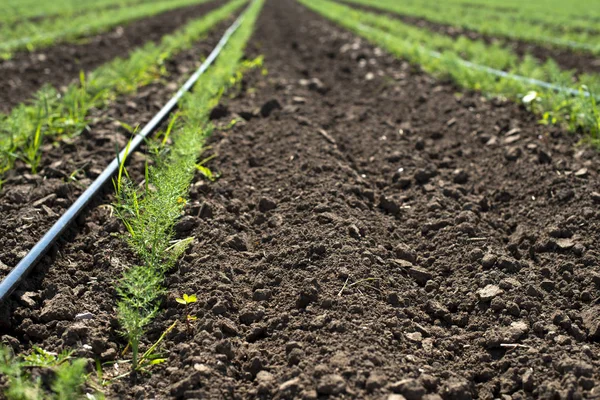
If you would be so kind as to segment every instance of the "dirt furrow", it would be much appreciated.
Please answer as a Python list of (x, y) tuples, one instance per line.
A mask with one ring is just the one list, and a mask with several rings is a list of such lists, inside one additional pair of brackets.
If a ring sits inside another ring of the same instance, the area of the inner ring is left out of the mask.
[(164, 36), (180, 28), (188, 22), (202, 16), (224, 4), (223, 0), (216, 0), (201, 4), (180, 8), (147, 18), (134, 21), (124, 26), (120, 26), (108, 32), (86, 38), (79, 43), (64, 43), (31, 52), (18, 52), (10, 60), (0, 61), (0, 112), (8, 112), (16, 105), (31, 98), (31, 96), (46, 83), (59, 88), (79, 79), (79, 71), (87, 72), (117, 57), (126, 57), (130, 51), (146, 43), (158, 41)]
[[(189, 313), (199, 318), (191, 335), (182, 326), (169, 335), (162, 350), (168, 362), (155, 368), (151, 377), (116, 381), (108, 390), (108, 398), (223, 398), (246, 399), (386, 398), (395, 392), (408, 399), (579, 398), (596, 397), (600, 384), (599, 255), (593, 246), (599, 233), (598, 154), (575, 146), (576, 139), (557, 129), (538, 125), (534, 117), (514, 104), (483, 99), (431, 78), (323, 20), (291, 0), (268, 0), (247, 54), (264, 54), (267, 76), (257, 70), (246, 75), (241, 92), (222, 102), (216, 123), (224, 127), (234, 118), (244, 118), (230, 129), (217, 129), (210, 141), (216, 157), (209, 166), (222, 177), (213, 184), (197, 177), (185, 215), (175, 228), (179, 238), (196, 238), (165, 283), (168, 294), (146, 340), (153, 341), (175, 320), (185, 318), (185, 311), (174, 299), (185, 293), (199, 296)], [(78, 355), (112, 361), (126, 345), (116, 332), (114, 280), (134, 260), (114, 232), (123, 230), (106, 208), (95, 207), (71, 242), (60, 246), (11, 302), (3, 317), (9, 340), (18, 350), (28, 339), (50, 350), (66, 346), (76, 347)], [(81, 312), (93, 313), (92, 320), (73, 320)]]

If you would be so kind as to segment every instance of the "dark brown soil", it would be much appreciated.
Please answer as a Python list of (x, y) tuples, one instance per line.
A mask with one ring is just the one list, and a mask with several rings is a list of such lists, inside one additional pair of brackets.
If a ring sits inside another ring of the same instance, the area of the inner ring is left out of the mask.
[[(169, 293), (146, 339), (152, 342), (173, 322), (186, 316), (174, 297), (195, 292), (199, 299), (190, 312), (199, 318), (190, 335), (182, 324), (168, 336), (163, 351), (168, 360), (150, 375), (116, 381), (107, 390), (107, 398), (312, 399), (321, 398), (404, 399), (568, 399), (597, 398), (600, 387), (600, 256), (595, 246), (600, 233), (598, 153), (575, 145), (577, 139), (558, 129), (539, 126), (535, 118), (514, 104), (487, 100), (429, 77), (321, 19), (292, 0), (268, 0), (259, 21), (248, 55), (264, 54), (269, 74), (248, 73), (243, 92), (221, 104), (223, 126), (238, 114), (248, 119), (228, 130), (217, 130), (210, 141), (217, 156), (210, 168), (223, 174), (217, 182), (195, 181), (185, 216), (177, 226), (178, 236), (196, 239), (165, 283)], [(76, 231), (49, 256), (3, 310), (3, 339), (21, 352), (30, 341), (50, 350), (73, 346), (81, 356), (109, 361), (119, 359), (126, 342), (118, 336), (113, 285), (125, 266), (134, 262), (120, 239), (110, 233), (123, 230), (107, 208), (94, 207)], [(77, 320), (76, 314), (90, 312), (93, 318)], [(114, 366), (106, 364), (105, 374), (115, 374)]]
[(553, 48), (547, 47), (534, 43), (504, 38), (500, 38), (484, 35), (478, 32), (450, 25), (446, 25), (433, 22), (426, 19), (384, 11), (375, 7), (364, 6), (353, 3), (348, 3), (340, 0), (339, 2), (344, 4), (350, 7), (388, 16), (389, 17), (398, 19), (405, 23), (429, 30), (433, 32), (446, 35), (455, 38), (462, 36), (467, 37), (472, 40), (482, 40), (489, 44), (492, 43), (501, 43), (511, 49), (518, 55), (522, 57), (529, 54), (543, 62), (552, 59), (563, 69), (568, 70), (574, 70), (577, 74), (586, 73), (591, 73), (596, 74), (600, 73), (600, 58), (596, 55), (588, 53), (568, 50), (563, 48)]
[(7, 112), (16, 105), (31, 98), (31, 96), (46, 83), (58, 88), (67, 85), (79, 76), (80, 71), (88, 72), (101, 65), (117, 57), (126, 57), (131, 50), (146, 43), (158, 41), (163, 36), (173, 32), (192, 19), (198, 18), (224, 4), (223, 0), (215, 0), (207, 3), (176, 9), (148, 18), (131, 22), (127, 25), (118, 27), (108, 32), (89, 37), (82, 43), (64, 43), (31, 52), (22, 52), (15, 54), (11, 60), (0, 62), (0, 112)]

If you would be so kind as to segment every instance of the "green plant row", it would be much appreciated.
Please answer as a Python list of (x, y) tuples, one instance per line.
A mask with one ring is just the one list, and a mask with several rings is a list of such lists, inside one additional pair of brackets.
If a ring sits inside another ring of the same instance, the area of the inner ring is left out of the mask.
[[(86, 367), (87, 361), (83, 359), (72, 359), (70, 351), (56, 355), (35, 346), (29, 355), (16, 357), (8, 347), (0, 344), (0, 374), (2, 378), (3, 394), (7, 400), (73, 400), (81, 398), (83, 386), (87, 378)], [(45, 374), (39, 373), (33, 375), (33, 369), (47, 370)], [(101, 398), (101, 394), (97, 394), (91, 398)], [(46, 378), (42, 379), (43, 374)]]
[[(566, 2), (559, 2), (563, 7), (558, 8), (548, 4), (542, 5), (539, 3), (531, 2), (535, 7), (530, 7), (530, 2), (522, 2), (517, 6), (510, 7), (505, 6), (500, 3), (490, 3), (486, 4), (466, 2), (462, 2), (459, 0), (447, 2), (443, 4), (452, 7), (460, 7), (467, 11), (471, 11), (474, 8), (478, 8), (492, 18), (499, 13), (505, 14), (507, 18), (525, 23), (529, 23), (539, 25), (543, 25), (557, 32), (573, 32), (582, 31), (597, 34), (600, 30), (596, 23), (600, 20), (600, 15), (594, 16), (587, 12), (569, 8), (564, 8), (564, 5), (572, 6)], [(588, 4), (588, 11), (590, 8)]]
[[(363, 23), (386, 31), (395, 36), (401, 37), (407, 41), (417, 43), (429, 49), (441, 52), (451, 52), (464, 59), (475, 63), (540, 80), (567, 86), (573, 86), (573, 73), (569, 71), (562, 71), (555, 62), (551, 59), (544, 63), (539, 62), (536, 58), (527, 55), (522, 59), (511, 49), (504, 46), (500, 43), (488, 44), (482, 40), (474, 40), (461, 36), (455, 39), (443, 34), (435, 33), (425, 28), (421, 28), (408, 24), (396, 19), (374, 13), (360, 12), (340, 4), (340, 12), (347, 12), (350, 18), (359, 20)], [(578, 84), (590, 87), (592, 91), (600, 90), (600, 74), (582, 74), (577, 77)]]
[(399, 14), (422, 18), (437, 23), (459, 27), (479, 32), (486, 35), (530, 42), (550, 47), (562, 47), (595, 54), (600, 54), (600, 35), (597, 31), (585, 32), (564, 29), (564, 21), (557, 22), (555, 26), (550, 26), (551, 22), (548, 18), (545, 23), (534, 23), (531, 19), (483, 8), (474, 7), (467, 9), (448, 3), (433, 3), (410, 0), (400, 2), (393, 0), (343, 0), (352, 3), (369, 6)]
[(600, 11), (595, 0), (582, 0), (575, 2), (566, 2), (562, 0), (533, 0), (525, 2), (517, 0), (449, 0), (445, 2), (451, 5), (456, 4), (468, 8), (473, 8), (475, 7), (517, 14), (524, 17), (528, 16), (533, 19), (541, 21), (559, 21), (575, 26), (580, 23), (598, 22), (600, 19)]
[(197, 20), (191, 22), (173, 34), (165, 36), (159, 44), (150, 43), (133, 51), (127, 59), (116, 59), (100, 67), (86, 76), (81, 75), (81, 83), (70, 85), (64, 93), (60, 93), (55, 89), (48, 86), (41, 89), (30, 104), (22, 104), (13, 109), (9, 115), (0, 115), (0, 176), (12, 168), (17, 159), (21, 159), (31, 167), (32, 172), (36, 173), (42, 157), (41, 146), (45, 141), (54, 140), (61, 136), (69, 136), (77, 134), (88, 124), (88, 114), (91, 108), (105, 106), (118, 95), (130, 93), (166, 74), (164, 62), (183, 50), (189, 48), (203, 35), (242, 6), (247, 0), (232, 0), (227, 4)]
[(52, 45), (56, 43), (72, 40), (105, 31), (115, 26), (158, 14), (181, 7), (202, 3), (209, 0), (166, 0), (161, 2), (143, 3), (122, 8), (112, 9), (95, 10), (75, 16), (67, 15), (63, 17), (49, 19), (36, 22), (24, 22), (15, 26), (7, 25), (0, 25), (0, 54), (4, 58), (9, 58), (14, 51), (25, 49), (31, 50)]
[[(514, 3), (495, 1), (448, 0), (443, 3), (423, 0), (423, 6), (443, 12), (446, 8), (460, 8), (466, 13), (479, 13), (493, 20), (499, 17), (534, 24), (544, 25), (556, 31), (565, 32), (581, 30), (598, 33), (599, 29), (593, 21), (594, 15), (589, 12), (597, 8), (592, 6), (589, 0), (572, 3), (560, 1), (544, 0), (543, 4), (535, 1)], [(584, 4), (584, 8), (572, 7)], [(596, 18), (600, 17), (599, 13)]]
[[(462, 87), (481, 91), (490, 95), (505, 97), (521, 102), (524, 98), (533, 111), (541, 115), (543, 123), (564, 123), (572, 131), (581, 130), (589, 134), (590, 139), (598, 141), (600, 133), (600, 116), (593, 96), (573, 96), (567, 92), (544, 89), (523, 81), (493, 75), (488, 72), (468, 67), (460, 56), (471, 55), (471, 61), (488, 66), (498, 66), (503, 61), (509, 72), (533, 78), (550, 77), (549, 81), (560, 86), (568, 85), (571, 81), (571, 76), (561, 71), (552, 62), (540, 67), (530, 56), (518, 64), (502, 60), (506, 55), (501, 47), (460, 39), (454, 44), (447, 42), (442, 35), (437, 35), (408, 26), (397, 20), (366, 12), (359, 12), (349, 7), (327, 0), (299, 0), (305, 5), (342, 26), (351, 30), (398, 56), (422, 67), (427, 72), (445, 78), (450, 78)], [(580, 80), (589, 79), (590, 83), (598, 87), (596, 77), (586, 76)], [(443, 50), (441, 55), (434, 50)], [(594, 94), (593, 89), (587, 88)]]
[[(139, 258), (140, 265), (129, 267), (116, 287), (120, 298), (118, 305), (118, 318), (132, 351), (132, 365), (134, 370), (143, 367), (139, 354), (139, 346), (146, 326), (155, 316), (159, 309), (159, 300), (163, 293), (162, 283), (164, 275), (174, 264), (193, 238), (174, 241), (173, 227), (183, 210), (186, 200), (189, 186), (197, 169), (205, 170), (197, 161), (201, 153), (206, 137), (210, 132), (209, 113), (217, 104), (226, 89), (237, 82), (241, 69), (247, 64), (241, 62), (245, 46), (252, 32), (256, 20), (264, 0), (254, 0), (245, 12), (242, 24), (232, 36), (213, 65), (199, 78), (192, 93), (183, 97), (178, 118), (172, 119), (162, 141), (152, 148), (154, 166), (146, 167), (144, 188), (138, 188), (128, 177), (123, 165), (115, 182), (117, 200), (114, 208), (128, 230), (127, 241)], [(168, 138), (172, 139), (174, 144), (167, 148)]]
[(19, 22), (21, 23), (29, 19), (38, 18), (50, 18), (60, 16), (71, 15), (96, 9), (100, 9), (110, 7), (124, 7), (146, 1), (144, 0), (101, 0), (93, 1), (67, 0), (47, 1), (41, 2), (37, 0), (19, 0), (15, 1), (5, 1), (2, 7), (2, 11), (0, 14), (0, 24), (13, 24)]

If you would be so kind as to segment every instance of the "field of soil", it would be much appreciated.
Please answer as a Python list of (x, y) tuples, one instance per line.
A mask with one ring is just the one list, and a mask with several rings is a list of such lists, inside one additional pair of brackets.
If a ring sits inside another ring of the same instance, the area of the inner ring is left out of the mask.
[(59, 88), (79, 79), (79, 71), (90, 72), (95, 68), (117, 57), (125, 58), (131, 50), (149, 42), (157, 42), (165, 35), (169, 34), (182, 27), (185, 23), (202, 16), (224, 4), (222, 0), (215, 0), (197, 5), (175, 9), (149, 18), (138, 20), (124, 26), (120, 26), (108, 32), (83, 39), (78, 43), (59, 44), (52, 47), (31, 52), (21, 52), (13, 56), (10, 60), (0, 61), (0, 73), (3, 77), (0, 81), (0, 112), (9, 112), (12, 107), (28, 99), (46, 83)]
[[(267, 0), (247, 50), (248, 59), (264, 54), (266, 75), (260, 68), (246, 73), (241, 90), (226, 96), (213, 116), (216, 126), (207, 155), (216, 154), (208, 166), (222, 175), (214, 184), (196, 176), (184, 215), (175, 227), (178, 238), (195, 237), (193, 243), (163, 284), (169, 293), (147, 335), (145, 346), (155, 342), (169, 325), (185, 318), (185, 310), (175, 299), (185, 293), (199, 296), (189, 312), (199, 318), (190, 332), (182, 324), (168, 335), (161, 351), (167, 359), (150, 374), (116, 380), (105, 390), (109, 399), (443, 399), (600, 399), (600, 251), (595, 246), (600, 236), (600, 184), (598, 151), (578, 145), (578, 138), (558, 128), (539, 125), (536, 117), (514, 103), (488, 99), (434, 79), (311, 12), (293, 0)], [(120, 359), (127, 343), (119, 333), (114, 282), (136, 260), (120, 236), (126, 232), (108, 206), (113, 199), (107, 194), (90, 208), (0, 310), (0, 338), (19, 354), (35, 344), (51, 351), (73, 347), (77, 356), (105, 361), (105, 376), (120, 374), (110, 362)], [(231, 19), (192, 50), (173, 61), (169, 86), (159, 82), (97, 114), (98, 124), (72, 142), (51, 148), (39, 175), (28, 175), (24, 167), (13, 172), (0, 193), (0, 278), (6, 274), (113, 156), (116, 143), (123, 146), (128, 134), (114, 122), (145, 123), (218, 39)], [(138, 154), (129, 167), (142, 174), (144, 154)], [(75, 182), (68, 176), (79, 168)], [(241, 121), (229, 128), (233, 117)]]
[(562, 69), (567, 70), (571, 70), (578, 74), (585, 73), (596, 73), (600, 72), (600, 57), (597, 55), (559, 47), (553, 48), (545, 47), (539, 44), (514, 39), (502, 38), (498, 38), (480, 33), (480, 32), (438, 23), (422, 18), (406, 15), (402, 15), (384, 11), (378, 8), (365, 6), (347, 2), (340, 0), (339, 2), (347, 6), (372, 13), (385, 15), (391, 18), (400, 20), (404, 23), (454, 38), (458, 38), (462, 36), (466, 37), (471, 40), (481, 40), (488, 44), (497, 43), (502, 44), (513, 51), (520, 56), (531, 55), (542, 62), (546, 62), (551, 58)]

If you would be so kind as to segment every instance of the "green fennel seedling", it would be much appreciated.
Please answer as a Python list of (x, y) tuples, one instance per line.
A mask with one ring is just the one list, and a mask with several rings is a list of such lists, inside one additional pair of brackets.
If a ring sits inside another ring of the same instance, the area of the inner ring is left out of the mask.
[[(11, 350), (7, 347), (0, 345), (0, 375), (4, 377), (6, 385), (4, 395), (7, 400), (63, 400), (74, 400), (81, 397), (83, 387), (87, 380), (86, 366), (87, 362), (85, 359), (72, 359), (69, 351), (64, 351), (59, 354), (55, 354), (35, 346), (30, 354), (25, 356), (14, 356)], [(50, 370), (50, 381), (42, 380), (39, 376), (35, 377), (32, 373), (32, 367)]]
[[(205, 142), (212, 129), (209, 119), (210, 112), (230, 85), (239, 70), (244, 46), (250, 35), (264, 0), (256, 0), (247, 8), (245, 20), (230, 40), (217, 60), (198, 81), (192, 93), (188, 93), (181, 101), (179, 119), (171, 121), (160, 145), (161, 150), (152, 152), (152, 165), (146, 165), (144, 172), (145, 185), (134, 185), (122, 161), (114, 184), (116, 195), (114, 210), (127, 228), (126, 240), (138, 259), (140, 264), (127, 268), (116, 288), (119, 296), (117, 317), (133, 354), (132, 371), (140, 370), (149, 356), (140, 355), (140, 343), (146, 327), (159, 311), (160, 300), (164, 293), (162, 282), (167, 271), (173, 267), (178, 259), (195, 238), (175, 239), (175, 225), (183, 213), (189, 188), (196, 171), (196, 164)], [(173, 145), (168, 146), (172, 138)]]

